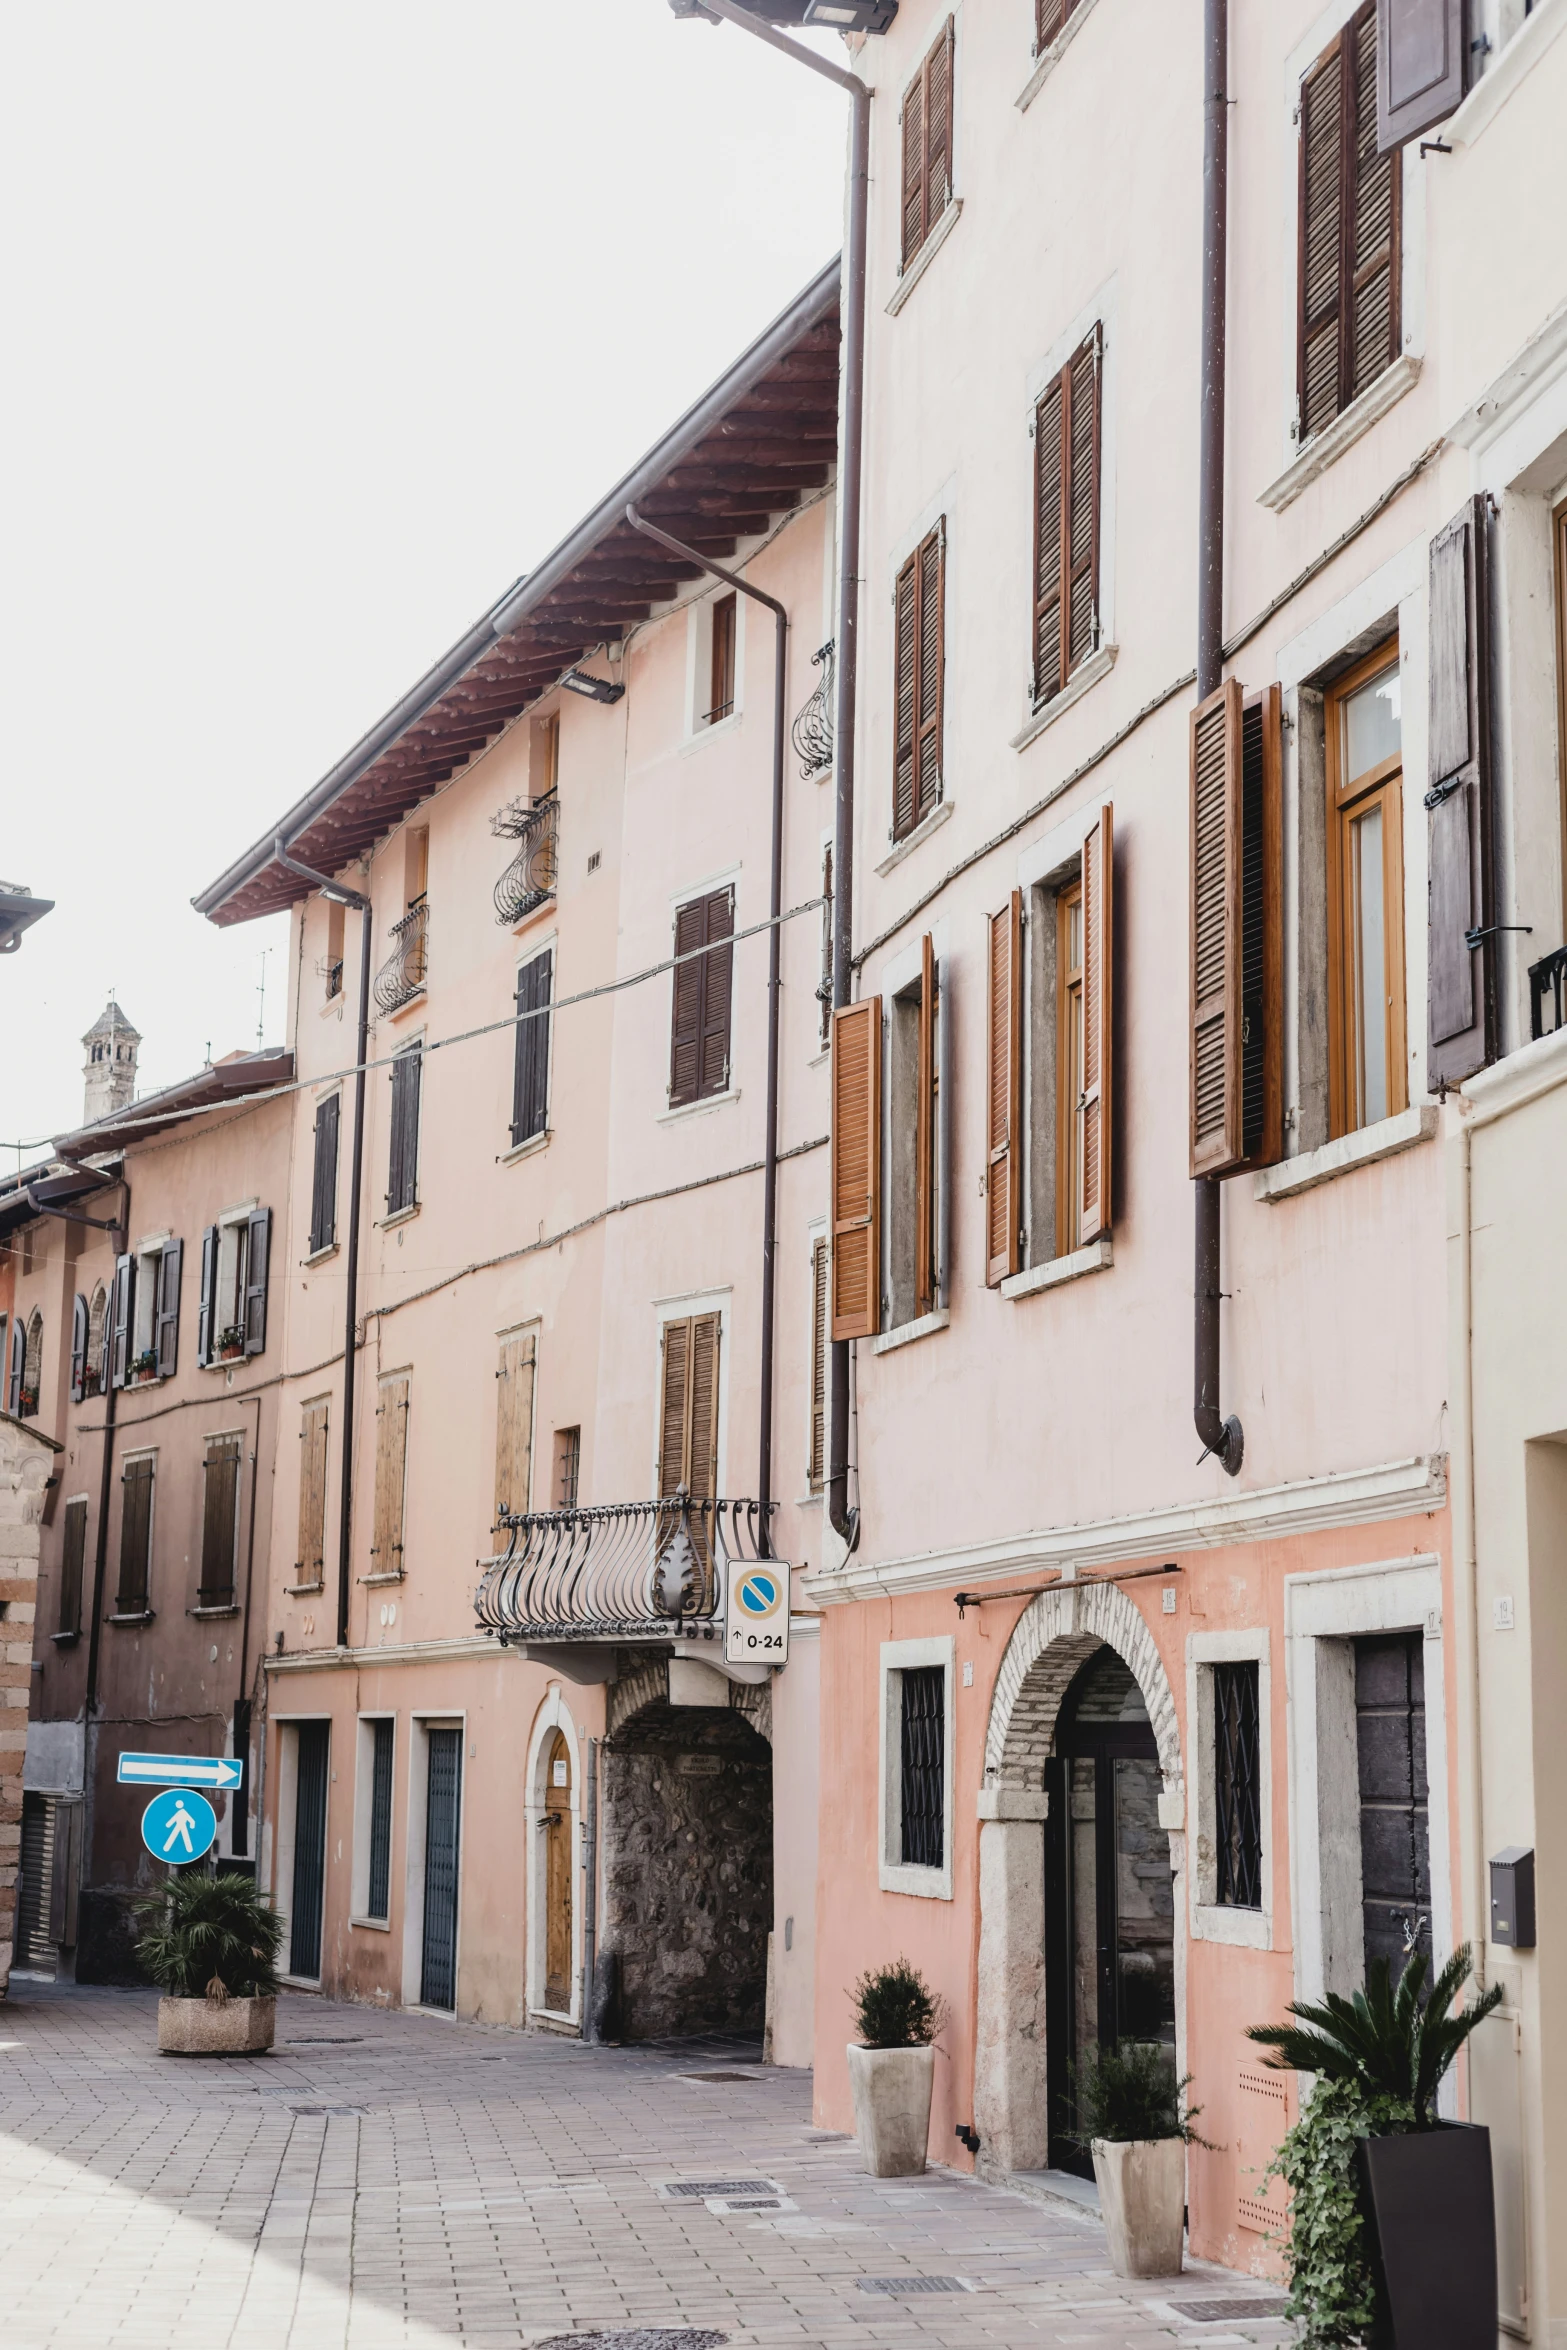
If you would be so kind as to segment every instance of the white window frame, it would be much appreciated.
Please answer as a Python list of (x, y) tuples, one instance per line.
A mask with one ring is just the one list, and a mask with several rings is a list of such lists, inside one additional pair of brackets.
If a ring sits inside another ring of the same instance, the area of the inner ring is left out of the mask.
[(458, 1820), (457, 1865), (458, 1898), (453, 1967), (454, 1991), (461, 1982), (461, 1944), (464, 1910), (463, 1866), (469, 1796), (468, 1718), (465, 1710), (427, 1707), (410, 1713), (406, 1775), (406, 1820), (402, 1960), (402, 2005), (408, 2010), (446, 2022), (456, 2021), (460, 2010), (455, 2000), (453, 2010), (427, 2008), (419, 2001), (423, 1957), (424, 1881), (427, 1841), (429, 1733), (432, 1729), (458, 1729), (462, 1736), (463, 1766)]
[[(527, 1755), (524, 1821), (528, 1859), (526, 2000), (528, 2019), (580, 2028), (584, 1942), (583, 1799), (586, 1746), (558, 1686), (550, 1690), (536, 1717)], [(544, 2004), (547, 1975), (547, 1914), (543, 1828), (546, 1811), (555, 1808), (544, 1780), (548, 1748), (556, 1728), (564, 1734), (572, 1756), (570, 1822), (573, 1899), (570, 2001), (568, 2011), (549, 2010)]]
[[(1271, 1651), (1269, 1630), (1259, 1627), (1191, 1633), (1187, 1641), (1187, 1722), (1194, 1767), (1191, 1773), (1190, 1864), (1188, 1871), (1190, 1933), (1193, 1939), (1253, 1949), (1273, 1948), (1273, 1878), (1271, 1720)], [(1261, 1905), (1254, 1910), (1217, 1902), (1217, 1769), (1214, 1665), (1255, 1662), (1258, 1674), (1260, 1866)]]
[[(878, 1880), (881, 1891), (949, 1901), (953, 1899), (955, 1692), (955, 1637), (946, 1636), (881, 1643), (878, 1775), (878, 1814), (880, 1825)], [(940, 1665), (944, 1674), (943, 1862), (939, 1869), (901, 1861), (901, 1760), (902, 1674), (907, 1670)]]
[[(396, 1827), (396, 1795), (398, 1756), (397, 1716), (394, 1710), (387, 1708), (357, 1714), (350, 1917), (350, 1928), (390, 1934)], [(393, 1748), (391, 1834), (388, 1873), (388, 1917), (374, 1917), (368, 1909), (374, 1781), (375, 1726), (380, 1720), (393, 1723)]]
[[(246, 1321), (246, 1288), (248, 1281), (248, 1234), (250, 1217), (259, 1209), (259, 1199), (251, 1199), (221, 1211), (215, 1220), (217, 1228), (217, 1262), (214, 1270), (212, 1327), (209, 1332), (209, 1369), (226, 1369), (219, 1356), (223, 1330), (236, 1325), (243, 1327)], [(233, 1284), (234, 1313), (226, 1319), (222, 1310), (226, 1283)]]

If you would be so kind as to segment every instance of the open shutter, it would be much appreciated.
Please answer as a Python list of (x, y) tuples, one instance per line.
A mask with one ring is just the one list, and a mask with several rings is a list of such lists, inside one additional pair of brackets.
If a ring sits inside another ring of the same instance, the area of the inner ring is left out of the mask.
[(203, 1232), (198, 1312), (197, 1361), (199, 1367), (206, 1367), (213, 1359), (215, 1332), (216, 1294), (219, 1235), (217, 1226), (209, 1226)]
[(536, 1333), (529, 1331), (502, 1341), (497, 1377), (497, 1424), (494, 1525), (499, 1526), (504, 1513), (525, 1514), (530, 1507), (531, 1461), (536, 1360)]
[(1113, 819), (1108, 803), (1101, 811), (1083, 844), (1081, 875), (1083, 942), (1083, 1004), (1082, 1189), (1077, 1244), (1086, 1245), (1110, 1230), (1112, 1219), (1112, 1153)]
[(927, 58), (924, 70), (924, 235), (928, 236), (944, 212), (950, 199), (952, 172), (952, 111), (955, 23), (950, 17)]
[(1343, 303), (1345, 213), (1344, 36), (1339, 34), (1306, 76), (1301, 86), (1298, 290), (1299, 333), (1298, 362), (1299, 439), (1302, 445), (1336, 417), (1341, 405), (1341, 322)]
[(19, 1416), (22, 1390), (25, 1373), (25, 1332), (21, 1319), (18, 1315), (12, 1321), (9, 1345), (9, 1357), (6, 1380), (6, 1411), (13, 1417)]
[(917, 821), (917, 769), (918, 591), (919, 559), (914, 555), (898, 574), (895, 593), (895, 764), (892, 830), (894, 839), (906, 837)]
[(672, 1107), (699, 1099), (703, 994), (703, 979), (707, 958), (699, 952), (706, 939), (706, 899), (697, 899), (680, 906), (676, 911), (674, 944), (675, 960), (672, 995), (671, 1067), (669, 1097)]
[(1349, 343), (1345, 404), (1373, 384), (1399, 354), (1400, 195), (1402, 167), (1398, 155), (1379, 152), (1377, 115), (1378, 35), (1376, 14), (1368, 7), (1346, 29), (1347, 60), (1352, 74), (1348, 174), (1350, 190), (1350, 243), (1344, 284)]
[(1195, 1177), (1226, 1172), (1244, 1159), (1241, 1072), (1241, 881), (1242, 693), (1238, 681), (1229, 680), (1192, 712), (1190, 733), (1191, 925), (1191, 1175)]
[(712, 1500), (717, 1493), (719, 1370), (721, 1319), (716, 1313), (694, 1317), (691, 1323), (687, 1485), (693, 1500)]
[(926, 231), (924, 70), (915, 76), (904, 96), (902, 112), (902, 234), (901, 267), (906, 269), (924, 242)]
[(177, 1238), (166, 1245), (160, 1259), (157, 1281), (155, 1336), (158, 1377), (172, 1376), (177, 1367), (178, 1334), (183, 1252), (183, 1242)]
[(1378, 149), (1385, 154), (1442, 121), (1455, 110), (1464, 95), (1467, 61), (1465, 0), (1377, 0), (1378, 67), (1376, 89), (1376, 132)]
[(246, 1357), (253, 1356), (265, 1349), (272, 1211), (269, 1207), (256, 1210), (249, 1217), (244, 1323)]
[(874, 1336), (880, 1328), (881, 1076), (882, 1000), (878, 995), (836, 1010), (833, 1021), (830, 1180), (832, 1215), (831, 1335), (834, 1342)]
[(88, 1343), (89, 1311), (86, 1297), (77, 1292), (73, 1302), (70, 1368), (70, 1397), (73, 1404), (83, 1401)]
[(674, 1495), (687, 1478), (692, 1320), (687, 1318), (664, 1325), (659, 1446), (659, 1497), (666, 1498)]
[(1051, 700), (1064, 682), (1062, 635), (1062, 581), (1065, 376), (1055, 378), (1037, 405), (1034, 422), (1035, 476), (1034, 678), (1033, 697), (1037, 706)]
[(1066, 669), (1072, 671), (1096, 649), (1098, 637), (1097, 602), (1098, 478), (1101, 331), (1098, 324), (1071, 361), (1066, 376), (1068, 395), (1067, 451), (1069, 478), (1064, 517), (1066, 540), (1063, 552), (1068, 581)]
[(987, 1284), (993, 1287), (1018, 1270), (1021, 1262), (1021, 1195), (1022, 1165), (1020, 1119), (1022, 1020), (1022, 893), (1015, 888), (1006, 907), (988, 919), (987, 1166), (986, 1178)]
[(311, 1224), (308, 1246), (311, 1254), (332, 1246), (336, 1237), (336, 1200), (339, 1146), (340, 1096), (333, 1094), (322, 1100), (316, 1109)]
[(915, 823), (930, 815), (941, 799), (944, 653), (944, 576), (945, 524), (928, 534), (919, 551), (918, 563), (916, 803)]
[(1283, 1156), (1282, 857), (1282, 729), (1280, 688), (1275, 684), (1245, 699), (1242, 712), (1241, 969), (1241, 1016), (1240, 1041), (1244, 1164), (1252, 1170), (1275, 1163)]
[(111, 1360), (111, 1383), (116, 1389), (125, 1387), (128, 1371), (132, 1320), (135, 1264), (131, 1254), (123, 1254), (116, 1261), (113, 1297)]
[(304, 1587), (318, 1587), (323, 1579), (329, 1401), (323, 1397), (302, 1406), (300, 1438), (301, 1450), (298, 1552), (295, 1568), (296, 1583)]
[(716, 892), (706, 900), (706, 938), (709, 948), (699, 967), (703, 972), (700, 1093), (703, 1098), (725, 1091), (730, 1073), (732, 974), (734, 917), (733, 889)]
[(830, 1247), (825, 1237), (813, 1241), (811, 1253), (811, 1358), (810, 1429), (808, 1483), (811, 1492), (820, 1491), (825, 1481), (827, 1410), (827, 1348)]
[(915, 1311), (917, 1318), (933, 1312), (935, 1299), (936, 1119), (936, 968), (932, 936), (928, 932), (921, 939), (921, 976), (917, 1052), (915, 1140)]
[(1488, 548), (1484, 497), (1477, 496), (1432, 540), (1429, 579), (1429, 708), (1428, 869), (1429, 873), (1427, 1086), (1432, 1090), (1460, 1082), (1496, 1057), (1496, 983), (1492, 854), (1493, 822), (1490, 745)]

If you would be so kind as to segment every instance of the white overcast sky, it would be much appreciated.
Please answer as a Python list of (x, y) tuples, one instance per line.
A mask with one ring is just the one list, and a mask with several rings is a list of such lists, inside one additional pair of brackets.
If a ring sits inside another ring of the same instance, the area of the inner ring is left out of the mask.
[(738, 29), (674, 20), (665, 0), (326, 0), (245, 10), (207, 0), (65, 0), (0, 10), (0, 292), (7, 356), (0, 382), (0, 658), (4, 661), (0, 874), (57, 903), (0, 968), (0, 1162), (81, 1118), (81, 1039), (112, 989), (140, 1032), (144, 1091), (255, 1039), (264, 948), (266, 1041), (283, 1039), (285, 918), (218, 932), (188, 902), (362, 733), (518, 574), (530, 568), (838, 248), (846, 101)]

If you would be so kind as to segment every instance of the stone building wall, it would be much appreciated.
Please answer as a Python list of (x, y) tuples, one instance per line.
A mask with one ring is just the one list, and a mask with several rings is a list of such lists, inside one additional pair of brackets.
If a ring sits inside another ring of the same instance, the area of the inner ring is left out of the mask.
[(15, 1946), (24, 1774), (32, 1673), (32, 1656), (42, 1509), (57, 1443), (7, 1415), (0, 1413), (0, 1999), (6, 1995)]

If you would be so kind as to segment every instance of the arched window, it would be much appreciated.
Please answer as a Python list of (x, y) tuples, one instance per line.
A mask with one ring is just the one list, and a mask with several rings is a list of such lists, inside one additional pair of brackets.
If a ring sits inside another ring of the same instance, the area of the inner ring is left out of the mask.
[(107, 1383), (105, 1362), (107, 1294), (104, 1284), (100, 1282), (94, 1290), (89, 1304), (88, 1329), (84, 1384), (84, 1393), (91, 1395), (102, 1392)]
[(35, 1416), (38, 1410), (43, 1338), (43, 1324), (41, 1312), (35, 1308), (27, 1328), (19, 1417)]

